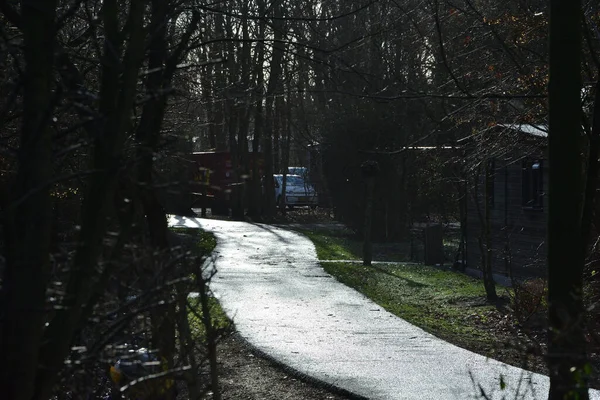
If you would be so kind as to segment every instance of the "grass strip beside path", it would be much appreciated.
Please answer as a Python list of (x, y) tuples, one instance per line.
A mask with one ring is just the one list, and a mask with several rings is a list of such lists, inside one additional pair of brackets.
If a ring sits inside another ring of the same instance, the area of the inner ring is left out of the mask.
[[(210, 233), (198, 228), (185, 228), (175, 227), (170, 230), (179, 236), (182, 245), (186, 247), (196, 256), (204, 258), (209, 257), (215, 248), (217, 243), (214, 234)], [(202, 308), (200, 303), (200, 299), (197, 295), (189, 298), (189, 306), (194, 309), (188, 311), (188, 319), (193, 336), (197, 340), (204, 341), (206, 338), (206, 329), (202, 321)], [(222, 330), (230, 328), (232, 323), (228, 318), (216, 298), (211, 295), (209, 299), (209, 304), (212, 322), (213, 326), (217, 329)]]
[(314, 242), (319, 260), (327, 261), (322, 267), (339, 281), (365, 295), (391, 313), (449, 342), (477, 353), (538, 372), (545, 372), (545, 364), (541, 356), (532, 356), (525, 351), (524, 347), (532, 345), (531, 339), (526, 338), (508, 306), (509, 294), (505, 288), (497, 287), (498, 292), (506, 301), (498, 306), (487, 303), (482, 281), (455, 271), (426, 266), (421, 264), (407, 263), (407, 253), (402, 251), (401, 246), (386, 245), (379, 257), (374, 257), (374, 261), (396, 261), (367, 267), (359, 263), (334, 260), (359, 260), (361, 256), (361, 241), (346, 234), (324, 230), (308, 229), (298, 230)]
[(476, 322), (485, 319), (487, 314), (496, 310), (494, 306), (485, 303), (485, 294), (481, 283), (467, 276), (422, 265), (382, 264), (366, 267), (360, 264), (337, 262), (323, 263), (323, 268), (341, 282), (362, 293), (390, 312), (423, 329), (441, 338), (460, 345), (465, 345), (475, 341), (480, 343), (482, 347), (492, 349), (497, 342), (494, 337)]
[(313, 231), (300, 231), (304, 234), (315, 244), (316, 249), (319, 260), (360, 260), (362, 256), (362, 250), (361, 243), (347, 235), (332, 231), (319, 232)]
[[(362, 255), (363, 241), (354, 234), (344, 230), (334, 229), (329, 229), (307, 230), (298, 229), (298, 231), (308, 237), (315, 245), (319, 260), (362, 260)], [(373, 243), (373, 252), (374, 258), (378, 261), (410, 261), (410, 243)]]

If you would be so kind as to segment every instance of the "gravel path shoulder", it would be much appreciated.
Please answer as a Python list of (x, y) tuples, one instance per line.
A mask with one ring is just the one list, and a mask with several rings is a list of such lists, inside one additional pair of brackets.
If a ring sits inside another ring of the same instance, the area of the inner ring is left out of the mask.
[(234, 334), (219, 344), (219, 365), (223, 399), (266, 400), (348, 400), (348, 397), (333, 393), (324, 388), (317, 385), (313, 382), (306, 382), (288, 373), (279, 365), (263, 357), (252, 349), (238, 334)]

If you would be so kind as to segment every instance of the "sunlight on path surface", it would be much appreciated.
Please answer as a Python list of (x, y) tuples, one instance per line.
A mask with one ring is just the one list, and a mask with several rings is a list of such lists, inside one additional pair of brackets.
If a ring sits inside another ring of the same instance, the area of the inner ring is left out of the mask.
[[(371, 399), (478, 399), (483, 389), (490, 399), (546, 399), (548, 391), (548, 378), (476, 354), (445, 342), (391, 314), (359, 293), (336, 281), (320, 267), (313, 244), (303, 235), (268, 225), (194, 218), (170, 217), (169, 226), (200, 227), (216, 235), (215, 263), (218, 272), (211, 286), (227, 314), (232, 317), (240, 334), (259, 350), (299, 372), (334, 386)], [(589, 393), (592, 399), (600, 399), (600, 392), (593, 390)], [(506, 388), (501, 390), (501, 379)]]

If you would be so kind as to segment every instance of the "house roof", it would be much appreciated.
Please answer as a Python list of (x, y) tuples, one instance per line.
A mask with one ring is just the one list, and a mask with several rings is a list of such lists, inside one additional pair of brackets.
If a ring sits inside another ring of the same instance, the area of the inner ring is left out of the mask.
[(484, 133), (497, 128), (501, 128), (504, 130), (508, 129), (517, 132), (530, 136), (538, 138), (548, 138), (548, 126), (544, 124), (513, 124), (499, 123), (497, 124), (482, 130), (478, 132), (474, 135), (467, 136), (458, 140), (457, 143), (467, 142), (473, 139), (473, 137)]
[(513, 130), (529, 135), (537, 137), (548, 138), (548, 127), (543, 124), (498, 124), (496, 126), (505, 128)]

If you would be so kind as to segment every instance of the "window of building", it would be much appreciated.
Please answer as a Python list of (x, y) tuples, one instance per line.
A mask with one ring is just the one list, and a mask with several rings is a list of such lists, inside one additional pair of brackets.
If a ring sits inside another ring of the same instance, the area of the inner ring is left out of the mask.
[(522, 204), (524, 208), (540, 210), (543, 209), (543, 198), (544, 194), (543, 187), (543, 165), (542, 160), (523, 160), (522, 175)]

